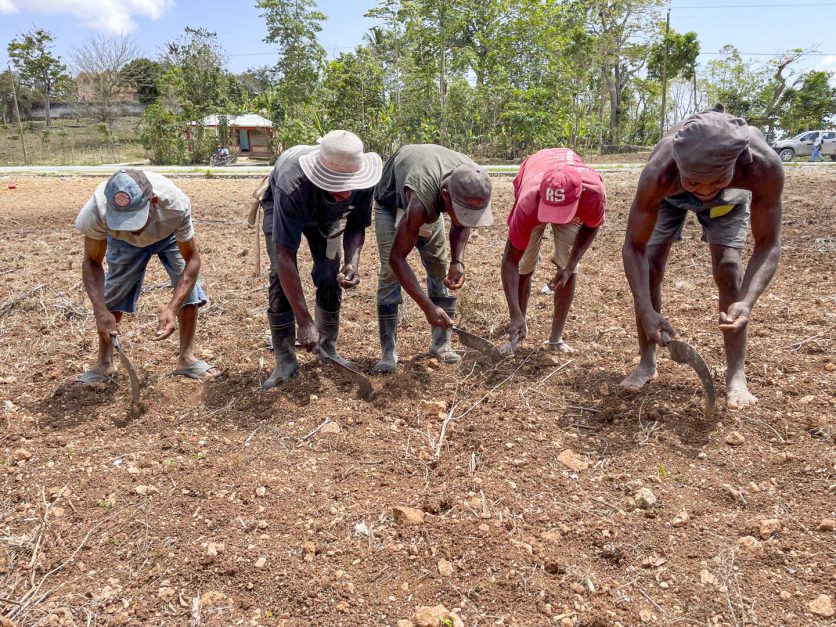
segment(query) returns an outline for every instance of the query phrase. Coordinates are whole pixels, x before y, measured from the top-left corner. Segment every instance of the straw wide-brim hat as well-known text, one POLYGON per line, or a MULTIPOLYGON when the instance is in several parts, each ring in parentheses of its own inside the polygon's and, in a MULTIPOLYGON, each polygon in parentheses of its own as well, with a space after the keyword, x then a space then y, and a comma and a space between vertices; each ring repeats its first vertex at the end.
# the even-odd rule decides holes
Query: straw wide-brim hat
POLYGON ((363 153, 363 142, 353 133, 341 129, 330 132, 323 137, 317 149, 300 157, 299 163, 305 175, 314 185, 327 192, 343 192, 373 187, 380 180, 382 173, 382 159, 376 152, 363 153))

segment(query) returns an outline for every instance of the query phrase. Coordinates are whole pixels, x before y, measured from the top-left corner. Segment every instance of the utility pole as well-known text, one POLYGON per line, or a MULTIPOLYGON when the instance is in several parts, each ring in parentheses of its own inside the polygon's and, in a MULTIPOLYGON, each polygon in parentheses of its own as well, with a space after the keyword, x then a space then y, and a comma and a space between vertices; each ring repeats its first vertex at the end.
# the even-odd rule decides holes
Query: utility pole
POLYGON ((664 58, 662 84, 662 104, 660 118, 660 140, 663 135, 664 137, 665 129, 666 107, 667 83, 668 48, 668 37, 670 26, 670 8, 668 8, 665 34, 664 41, 664 58))
POLYGON ((28 164, 28 160, 23 132, 23 130, 15 86, 14 76, 12 72, 11 64, 9 61, 8 68, 12 86, 13 96, 18 123, 19 131, 23 154, 24 164, 28 164))

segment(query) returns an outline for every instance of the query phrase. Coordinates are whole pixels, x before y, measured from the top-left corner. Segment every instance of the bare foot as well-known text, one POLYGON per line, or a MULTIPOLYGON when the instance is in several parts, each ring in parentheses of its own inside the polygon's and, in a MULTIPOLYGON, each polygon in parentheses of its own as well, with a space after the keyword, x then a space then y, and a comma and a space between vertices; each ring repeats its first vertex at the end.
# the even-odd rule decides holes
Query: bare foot
POLYGON ((548 350, 568 354, 578 352, 565 342, 561 340, 554 342, 550 340, 544 342, 548 350))
POLYGON ((741 383, 729 384, 727 388, 727 407, 733 409, 737 409, 752 405, 758 402, 757 397, 750 393, 745 382, 741 383))
POLYGON ((619 385, 623 388, 633 390, 639 390, 649 381, 657 378, 657 374, 655 366, 650 367, 639 364, 635 370, 623 380, 619 385))

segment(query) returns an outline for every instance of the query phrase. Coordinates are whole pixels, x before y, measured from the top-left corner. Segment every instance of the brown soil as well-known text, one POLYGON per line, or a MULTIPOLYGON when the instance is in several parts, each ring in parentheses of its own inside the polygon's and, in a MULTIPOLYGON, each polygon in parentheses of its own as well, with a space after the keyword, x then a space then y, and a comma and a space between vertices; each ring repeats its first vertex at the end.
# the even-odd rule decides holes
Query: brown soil
MULTIPOLYGON (((532 296, 528 342, 495 369, 469 352, 459 367, 436 367, 426 355, 430 328, 410 301, 400 331, 398 374, 374 378, 375 398, 367 404, 329 369, 303 354, 300 375, 277 391, 260 391, 271 365, 266 319, 266 277, 253 278, 252 234, 242 223, 253 180, 181 179, 179 183, 192 198, 203 259, 202 283, 212 303, 201 312, 198 353, 223 368, 222 377, 210 383, 175 380, 176 341, 151 342, 157 312, 168 297, 163 270, 152 262, 139 314, 121 324, 123 344, 140 374, 145 412, 129 417, 130 385, 123 373, 114 385, 91 390, 71 383, 95 358, 94 322, 80 280, 81 241, 72 221, 98 180, 11 177, 0 180, 0 325, 4 339, 0 367, 2 489, 0 493, 0 611, 22 625, 283 625, 395 625, 421 606, 443 604, 469 625, 581 625, 692 624, 826 625, 829 619, 810 612, 809 602, 834 590, 836 551, 833 531, 819 529, 823 518, 834 518, 836 399, 835 213, 832 201, 836 172, 801 168, 787 173, 782 266, 753 314, 747 371, 760 405, 736 412, 721 405, 712 421, 702 419, 700 385, 692 372, 661 355, 659 378, 639 393, 626 394, 617 387, 637 354, 630 294, 619 259, 625 220, 638 172, 607 174, 609 221, 585 259, 567 338, 580 352, 557 367, 539 365, 552 311, 548 296, 532 296), (425 511, 423 524, 397 527, 392 520, 395 505, 425 511), (575 472, 557 459, 567 448, 586 458, 590 467, 575 472), (639 487, 650 488, 658 502, 649 509, 632 508, 639 487), (683 527, 671 524, 682 510, 690 517, 683 527), (734 430, 743 435, 742 445, 726 443, 734 430), (452 419, 438 449, 442 419, 452 419), (328 418, 332 425, 304 439, 328 418), (777 518, 771 534, 760 524, 777 518)), ((666 314, 680 334, 699 348, 713 370, 722 397, 723 355, 707 249, 692 222, 672 255, 665 288, 666 314)), ((497 226, 473 236, 468 252, 468 282, 460 295, 461 326, 501 341, 506 311, 498 277, 512 192, 510 177, 496 178, 497 226)), ((369 374, 378 354, 374 296, 378 253, 370 230, 363 256, 363 284, 345 297, 341 350, 369 374)), ((550 277, 546 262, 535 276, 535 291, 550 277)), ((310 262, 305 252, 300 263, 306 278, 310 262)))

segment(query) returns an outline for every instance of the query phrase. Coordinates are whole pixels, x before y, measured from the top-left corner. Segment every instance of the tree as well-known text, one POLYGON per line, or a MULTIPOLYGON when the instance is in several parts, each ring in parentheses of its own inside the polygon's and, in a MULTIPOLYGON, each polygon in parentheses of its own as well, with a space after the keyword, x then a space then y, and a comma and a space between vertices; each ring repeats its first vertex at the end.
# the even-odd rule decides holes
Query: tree
POLYGON ((279 82, 279 102, 275 112, 277 117, 273 122, 280 125, 312 123, 308 115, 302 115, 306 104, 310 101, 319 80, 320 70, 325 60, 325 51, 317 39, 317 34, 322 28, 321 23, 327 18, 316 9, 316 0, 259 0, 255 7, 261 9, 268 29, 264 42, 277 45, 279 59, 275 69, 279 82))
POLYGON ((148 105, 157 102, 160 96, 160 83, 164 73, 163 66, 158 62, 145 58, 137 58, 126 64, 120 71, 121 79, 124 83, 133 87, 136 91, 139 103, 143 105, 148 105))
POLYGON ((177 39, 166 44, 162 58, 164 74, 161 80, 162 86, 169 91, 175 102, 189 120, 196 120, 230 104, 230 76, 226 69, 226 52, 217 40, 217 34, 202 28, 186 27, 184 33, 177 39))
POLYGON ((28 119, 34 104, 35 96, 31 89, 24 85, 21 85, 16 75, 9 73, 8 69, 0 68, 0 118, 5 125, 16 120, 16 114, 14 100, 14 92, 12 88, 12 81, 14 79, 18 103, 20 110, 21 119, 28 119))
POLYGON ((31 88, 40 90, 44 104, 45 122, 48 127, 51 123, 50 102, 56 86, 63 78, 67 78, 67 68, 61 61, 60 57, 53 54, 51 50, 55 37, 48 31, 39 29, 23 34, 20 39, 13 39, 8 45, 7 49, 10 60, 18 72, 22 82, 31 88))
POLYGON ((825 128, 836 111, 836 88, 831 86, 833 72, 819 71, 809 71, 802 75, 786 92, 783 98, 783 102, 785 109, 780 118, 780 126, 787 134, 791 136, 806 130, 825 128))
POLYGON ((387 154, 393 150, 390 143, 389 112, 385 99, 382 65, 368 48, 360 46, 353 53, 341 53, 337 59, 329 63, 322 80, 317 100, 322 103, 324 130, 339 128, 350 129, 364 140, 370 149, 387 154))
POLYGON ((93 109, 98 120, 109 124, 113 119, 115 112, 115 101, 125 85, 125 77, 120 71, 139 54, 133 40, 125 36, 117 37, 108 37, 101 35, 93 35, 83 44, 73 48, 71 56, 75 68, 78 74, 77 81, 90 84, 93 92, 93 109))
POLYGON ((600 60, 602 77, 605 83, 609 101, 609 140, 617 146, 620 140, 618 132, 624 116, 622 101, 630 82, 641 72, 647 61, 652 35, 659 31, 652 25, 659 22, 661 0, 589 0, 588 11, 588 27, 595 36, 595 46, 600 60))

